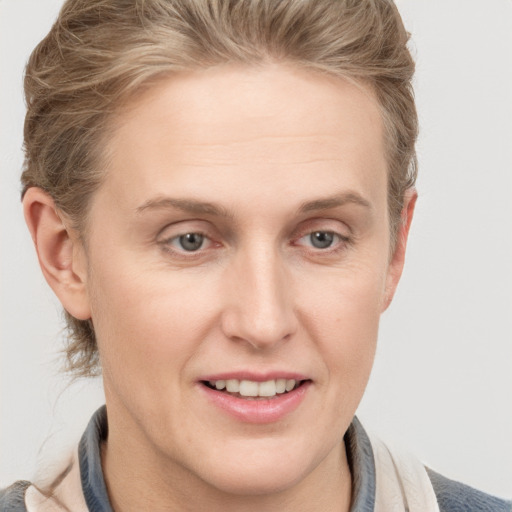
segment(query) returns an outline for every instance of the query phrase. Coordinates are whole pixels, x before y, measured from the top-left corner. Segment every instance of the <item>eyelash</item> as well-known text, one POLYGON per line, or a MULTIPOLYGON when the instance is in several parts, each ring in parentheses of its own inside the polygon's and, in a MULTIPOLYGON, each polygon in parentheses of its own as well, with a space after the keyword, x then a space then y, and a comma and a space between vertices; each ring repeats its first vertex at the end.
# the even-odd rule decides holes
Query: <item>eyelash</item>
POLYGON ((316 233, 320 233, 326 235, 332 235, 335 240, 338 239, 336 243, 334 240, 332 245, 328 247, 323 249, 319 248, 313 248, 313 251, 315 254, 326 255, 326 256, 336 254, 346 249, 351 242, 350 237, 341 234, 334 231, 326 230, 320 230, 316 229, 318 230, 309 231, 296 240, 298 241, 305 238, 309 238, 316 233))
MULTIPOLYGON (((203 245, 205 241, 215 244, 208 235, 201 231, 186 231, 188 232, 181 233, 172 237, 167 238, 163 240, 159 243, 165 251, 171 254, 179 257, 188 259, 192 258, 196 258, 203 255, 206 249, 203 249, 202 246, 197 250, 195 251, 188 251, 184 248, 180 249, 176 249, 171 246, 174 241, 179 241, 180 238, 187 235, 198 235, 204 238, 203 245)), ((222 244, 216 244, 220 246, 222 244)))
MULTIPOLYGON (((205 233, 199 230, 195 231, 190 231, 180 233, 172 237, 167 238, 159 242, 164 251, 174 256, 184 260, 195 260, 204 257, 206 252, 212 246, 222 247, 221 243, 215 242, 205 233), (187 235, 198 235, 204 238, 203 245, 205 241, 210 247, 204 248, 201 246, 198 250, 192 251, 188 251, 184 248, 176 249, 172 247, 173 242, 179 242, 180 238, 187 235)), ((297 242, 307 237, 311 237, 315 233, 320 233, 334 236, 333 244, 326 248, 313 248, 308 250, 316 256, 330 256, 335 255, 347 249, 353 243, 351 238, 331 230, 323 230, 318 229, 305 232, 299 237, 294 239, 292 245, 302 245, 297 242)))

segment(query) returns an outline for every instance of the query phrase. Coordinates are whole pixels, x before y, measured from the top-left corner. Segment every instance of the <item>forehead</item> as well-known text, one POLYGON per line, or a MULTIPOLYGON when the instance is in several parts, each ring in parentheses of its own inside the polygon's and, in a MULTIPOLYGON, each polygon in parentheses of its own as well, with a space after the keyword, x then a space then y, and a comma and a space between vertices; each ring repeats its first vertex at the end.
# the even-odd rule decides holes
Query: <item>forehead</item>
POLYGON ((275 194, 275 186, 296 195, 299 202, 306 200, 310 187, 306 181, 325 182, 326 193, 332 186, 333 169, 340 184, 349 189, 372 189, 376 194, 386 188, 386 168, 382 122, 377 101, 369 88, 351 83, 344 79, 283 65, 271 64, 260 67, 237 67, 223 66, 197 71, 182 72, 162 80, 146 90, 128 104, 116 118, 109 147, 112 158, 106 181, 107 186, 115 187, 118 195, 137 196, 139 202, 174 187, 185 186, 187 193, 201 194, 201 189, 217 191, 224 177, 230 184, 235 179, 246 180, 238 185, 248 187, 247 178, 252 177, 259 188, 266 182, 275 194))

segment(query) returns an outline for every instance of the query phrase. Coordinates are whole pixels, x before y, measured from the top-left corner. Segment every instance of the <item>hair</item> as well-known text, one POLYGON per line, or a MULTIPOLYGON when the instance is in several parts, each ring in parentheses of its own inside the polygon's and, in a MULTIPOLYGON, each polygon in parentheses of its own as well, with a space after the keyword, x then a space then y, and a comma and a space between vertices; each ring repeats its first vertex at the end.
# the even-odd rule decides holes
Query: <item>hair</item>
MULTIPOLYGON (((396 240, 406 191, 414 186, 417 172, 415 148, 418 124, 411 82, 414 71, 414 62, 407 47, 409 35, 392 0, 67 0, 49 33, 34 50, 27 65, 24 82, 27 108, 24 131, 25 162, 22 177, 23 194, 29 187, 40 187, 52 197, 56 206, 85 240, 88 209, 91 197, 100 185, 105 174, 109 124, 120 109, 140 89, 182 70, 198 69, 227 63, 256 66, 269 61, 288 63, 304 68, 345 78, 370 87, 378 100, 384 125, 388 167, 388 201, 392 245, 396 240)), ((67 369, 76 376, 98 375, 100 368, 94 329, 91 321, 78 320, 64 311, 68 328, 67 369)))

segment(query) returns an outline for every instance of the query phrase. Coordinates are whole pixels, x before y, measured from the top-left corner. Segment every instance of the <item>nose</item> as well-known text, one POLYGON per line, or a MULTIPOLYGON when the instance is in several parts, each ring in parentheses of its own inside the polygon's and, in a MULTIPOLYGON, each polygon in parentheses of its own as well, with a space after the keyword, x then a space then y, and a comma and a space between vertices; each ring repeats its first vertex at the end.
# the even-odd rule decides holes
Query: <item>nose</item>
POLYGON ((277 252, 264 247, 240 255, 226 272, 228 276, 224 281, 224 292, 227 297, 222 314, 222 327, 224 334, 233 340, 243 341, 256 349, 269 349, 290 338, 295 332, 297 328, 297 318, 295 312, 289 273, 285 265, 277 252))

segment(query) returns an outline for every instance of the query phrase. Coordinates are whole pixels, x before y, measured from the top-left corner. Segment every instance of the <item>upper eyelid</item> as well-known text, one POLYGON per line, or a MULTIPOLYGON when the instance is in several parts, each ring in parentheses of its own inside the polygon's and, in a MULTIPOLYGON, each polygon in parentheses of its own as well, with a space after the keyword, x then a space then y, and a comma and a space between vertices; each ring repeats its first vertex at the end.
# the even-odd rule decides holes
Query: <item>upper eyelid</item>
MULTIPOLYGON (((212 256, 211 252, 226 247, 222 244, 217 244, 209 237, 205 235, 205 238, 209 241, 206 246, 194 251, 188 251, 184 248, 175 247, 171 242, 187 233, 183 233, 170 237, 166 238, 158 243, 161 247, 169 256, 177 258, 184 261, 202 261, 203 258, 207 258, 212 256)), ((312 254, 318 255, 318 257, 331 257, 335 254, 348 249, 353 243, 353 239, 337 233, 333 233, 341 238, 331 246, 324 248, 316 248, 312 246, 309 249, 301 244, 297 244, 297 241, 315 231, 309 231, 302 236, 293 240, 290 245, 295 247, 299 250, 312 254)))
POLYGON ((195 234, 200 235, 206 238, 211 239, 211 238, 207 233, 202 230, 185 230, 187 231, 183 231, 167 236, 162 235, 161 237, 163 242, 180 238, 182 236, 189 234, 195 234))
MULTIPOLYGON (((170 223, 159 229, 155 237, 157 242, 165 242, 179 237, 188 233, 197 233, 212 241, 221 241, 226 242, 230 245, 235 244, 237 238, 236 231, 227 226, 222 226, 218 227, 210 221, 199 218, 192 218, 170 223), (170 233, 166 233, 169 229, 170 233)), ((342 240, 346 241, 354 236, 353 230, 350 225, 337 218, 330 218, 315 217, 304 220, 301 220, 289 233, 286 238, 293 243, 307 235, 317 231, 330 232, 339 236, 342 240), (341 224, 344 228, 339 227, 341 224)))
MULTIPOLYGON (((182 236, 189 234, 197 234, 202 236, 206 242, 205 245, 209 246, 215 244, 214 240, 207 234, 200 231, 196 231, 191 230, 182 232, 172 236, 164 237, 158 243, 162 245, 167 245, 167 244, 171 245, 171 242, 178 240, 182 236)), ((202 247, 196 251, 187 251, 184 249, 182 250, 185 252, 195 253, 194 252, 198 253, 207 249, 208 247, 204 248, 202 247)), ((176 247, 174 250, 178 250, 176 247)))
POLYGON ((320 219, 314 218, 306 221, 294 231, 292 238, 296 241, 309 234, 316 232, 328 232, 336 234, 343 239, 347 239, 353 236, 353 230, 348 224, 336 219, 320 219), (331 226, 335 223, 338 225, 342 224, 345 226, 345 230, 331 226))
POLYGON ((311 234, 317 232, 332 233, 340 239, 332 244, 334 245, 327 247, 329 248, 323 249, 316 248, 314 249, 322 252, 326 252, 336 246, 340 244, 347 244, 351 242, 352 238, 346 235, 330 230, 322 230, 314 230, 306 232, 305 234, 299 237, 295 238, 293 244, 297 244, 297 242, 311 234))
POLYGON ((212 228, 208 226, 208 228, 202 227, 206 224, 209 225, 210 223, 201 219, 189 219, 185 220, 182 220, 175 222, 170 223, 159 229, 156 235, 157 240, 162 237, 168 239, 178 237, 184 235, 188 233, 195 233, 204 235, 209 237, 212 230, 212 228), (195 222, 195 226, 188 228, 180 228, 179 226, 183 224, 190 224, 195 222), (165 236, 165 232, 168 230, 175 230, 177 231, 171 235, 173 236, 165 236), (202 225, 201 227, 197 227, 198 223, 202 225))

